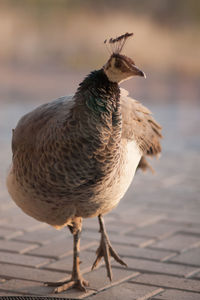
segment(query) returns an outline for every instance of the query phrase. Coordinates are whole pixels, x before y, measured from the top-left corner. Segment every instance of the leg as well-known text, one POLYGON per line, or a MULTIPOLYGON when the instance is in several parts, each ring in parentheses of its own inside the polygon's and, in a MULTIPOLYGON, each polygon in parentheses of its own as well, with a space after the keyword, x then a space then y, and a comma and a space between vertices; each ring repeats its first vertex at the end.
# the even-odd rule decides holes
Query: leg
POLYGON ((101 215, 98 216, 99 221, 101 236, 100 245, 96 253, 97 253, 97 257, 92 267, 92 270, 97 266, 103 256, 105 261, 107 271, 107 275, 109 278, 111 282, 112 280, 112 273, 110 261, 110 256, 111 256, 118 262, 122 265, 127 266, 115 251, 111 245, 110 241, 109 240, 108 235, 106 231, 103 219, 101 215))
POLYGON ((75 218, 73 222, 73 224, 68 226, 70 230, 73 235, 74 246, 73 247, 73 266, 71 279, 67 281, 52 283, 46 283, 46 285, 56 287, 54 291, 56 293, 62 292, 70 288, 74 287, 80 289, 78 290, 86 291, 85 285, 86 286, 88 286, 88 282, 83 279, 80 273, 80 266, 79 268, 80 262, 79 254, 80 250, 80 236, 82 225, 82 219, 80 218, 75 218))

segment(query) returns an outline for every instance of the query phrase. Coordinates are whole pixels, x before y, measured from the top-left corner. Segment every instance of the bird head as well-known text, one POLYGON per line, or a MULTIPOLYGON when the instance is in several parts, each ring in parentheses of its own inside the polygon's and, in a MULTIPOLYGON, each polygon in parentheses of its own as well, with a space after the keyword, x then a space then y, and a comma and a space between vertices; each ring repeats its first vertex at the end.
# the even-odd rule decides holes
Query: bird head
MULTIPOLYGON (((146 77, 144 72, 143 72, 137 67, 132 59, 124 55, 120 54, 124 46, 127 39, 128 38, 134 34, 132 33, 127 33, 125 34, 120 36, 114 39, 111 38, 108 43, 109 43, 111 52, 111 56, 107 62, 103 67, 103 69, 108 78, 111 82, 115 82, 119 83, 125 80, 129 79, 134 76, 139 76, 146 77)), ((107 44, 107 40, 103 43, 107 44)))

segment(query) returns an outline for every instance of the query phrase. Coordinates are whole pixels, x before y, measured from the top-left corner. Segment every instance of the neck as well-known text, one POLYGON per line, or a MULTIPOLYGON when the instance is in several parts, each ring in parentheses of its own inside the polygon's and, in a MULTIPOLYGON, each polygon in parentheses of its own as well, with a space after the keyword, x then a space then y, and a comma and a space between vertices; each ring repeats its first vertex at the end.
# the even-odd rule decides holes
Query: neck
POLYGON ((118 110, 120 105, 119 99, 120 97, 120 90, 118 84, 110 81, 109 80, 103 69, 99 69, 101 70, 91 72, 83 81, 80 85, 75 96, 76 101, 81 101, 85 103, 88 109, 97 115, 102 116, 106 113, 107 114, 111 114, 118 110))
POLYGON ((116 139, 116 144, 121 137, 121 119, 120 96, 120 91, 119 87, 117 83, 110 82, 103 69, 99 69, 101 70, 94 71, 87 76, 80 85, 74 97, 75 101, 75 105, 72 109, 72 118, 77 120, 81 124, 83 124, 83 129, 86 125, 89 126, 91 137, 91 139, 93 135, 101 139, 102 138, 108 142, 111 135, 116 139), (105 132, 107 132, 107 136, 103 136, 105 132))

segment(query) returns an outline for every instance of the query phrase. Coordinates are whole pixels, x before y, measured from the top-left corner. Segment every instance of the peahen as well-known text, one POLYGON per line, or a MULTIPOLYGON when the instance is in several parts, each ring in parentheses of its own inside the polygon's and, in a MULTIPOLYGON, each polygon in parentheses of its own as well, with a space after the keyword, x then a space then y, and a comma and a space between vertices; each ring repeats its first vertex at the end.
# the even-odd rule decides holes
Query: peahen
POLYGON ((126 265, 113 248, 106 232, 102 216, 112 210, 119 202, 127 190, 134 176, 137 166, 143 169, 150 168, 144 156, 156 156, 161 150, 160 142, 161 134, 161 127, 153 118, 150 111, 134 99, 130 98, 127 91, 120 89, 119 83, 134 76, 146 76, 143 72, 137 68, 133 60, 120 53, 126 41, 132 34, 127 33, 115 39, 110 39, 106 45, 110 52, 110 58, 101 69, 90 73, 80 84, 76 92, 73 96, 62 97, 56 100, 40 106, 21 118, 13 132, 12 145, 13 156, 12 165, 7 180, 8 191, 15 202, 26 214, 42 222, 46 222, 56 228, 67 226, 73 235, 74 242, 73 265, 71 280, 63 282, 47 283, 55 287, 55 292, 61 292, 73 286, 85 291, 89 283, 81 277, 79 266, 80 235, 83 218, 98 217, 101 235, 100 244, 97 250, 97 256, 92 268, 96 267, 103 256, 105 262, 108 276, 111 281, 112 275, 110 263, 110 255, 122 265, 126 265))

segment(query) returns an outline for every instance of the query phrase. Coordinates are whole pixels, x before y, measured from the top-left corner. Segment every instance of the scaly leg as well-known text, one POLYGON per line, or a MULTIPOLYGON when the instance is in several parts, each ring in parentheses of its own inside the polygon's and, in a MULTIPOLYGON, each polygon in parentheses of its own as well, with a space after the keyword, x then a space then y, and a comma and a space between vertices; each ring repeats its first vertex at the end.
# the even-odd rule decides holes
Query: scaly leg
POLYGON ((73 249, 73 266, 71 279, 66 281, 53 283, 51 282, 47 282, 46 285, 56 287, 54 290, 55 293, 59 293, 74 287, 82 291, 86 291, 85 287, 89 285, 87 281, 82 278, 80 271, 80 266, 79 268, 80 262, 79 254, 80 250, 80 236, 82 225, 82 219, 77 217, 78 218, 75 218, 72 224, 68 226, 70 230, 73 235, 74 248, 73 249))
POLYGON ((110 256, 111 256, 118 262, 122 265, 127 266, 119 256, 113 248, 109 240, 108 234, 107 234, 102 216, 100 214, 98 217, 99 221, 101 236, 100 245, 97 250, 96 252, 97 256, 95 261, 92 267, 92 270, 97 266, 103 256, 106 266, 107 271, 107 275, 109 278, 111 282, 112 280, 112 273, 110 261, 110 256))

